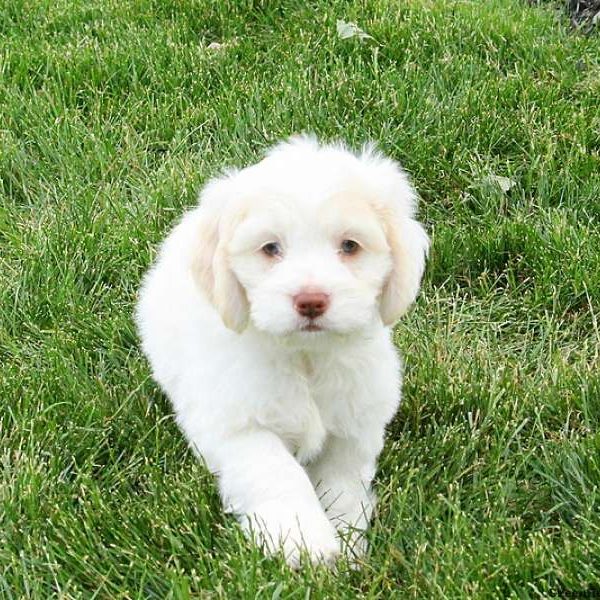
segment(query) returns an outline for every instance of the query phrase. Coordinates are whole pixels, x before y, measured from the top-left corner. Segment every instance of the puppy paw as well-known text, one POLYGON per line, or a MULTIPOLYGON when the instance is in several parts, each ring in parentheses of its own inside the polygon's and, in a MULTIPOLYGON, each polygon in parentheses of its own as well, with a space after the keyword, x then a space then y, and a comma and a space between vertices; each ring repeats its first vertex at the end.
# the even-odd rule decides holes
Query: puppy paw
POLYGON ((312 563, 333 564, 342 550, 335 529, 321 511, 290 507, 281 502, 269 502, 259 506, 252 513, 243 517, 242 525, 248 535, 264 548, 269 555, 282 551, 287 563, 293 568, 298 568, 301 563, 301 558, 304 553, 312 563))
POLYGON ((289 535, 283 542, 282 548, 286 561, 292 568, 296 569, 300 567, 303 553, 307 558, 312 564, 323 564, 329 566, 333 565, 341 553, 341 548, 340 543, 334 532, 326 531, 318 531, 314 527, 312 531, 306 530, 301 532, 299 536, 293 535, 289 535))

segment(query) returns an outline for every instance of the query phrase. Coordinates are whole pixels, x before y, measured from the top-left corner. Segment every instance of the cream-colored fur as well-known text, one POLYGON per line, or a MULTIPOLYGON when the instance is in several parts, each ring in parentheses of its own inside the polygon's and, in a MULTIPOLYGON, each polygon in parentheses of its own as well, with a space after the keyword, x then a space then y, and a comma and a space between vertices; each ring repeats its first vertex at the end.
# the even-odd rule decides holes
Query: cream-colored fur
POLYGON ((319 145, 313 138, 297 137, 275 147, 260 163, 211 181, 201 193, 199 206, 186 214, 164 242, 157 261, 144 280, 136 315, 143 346, 156 378, 172 402, 178 423, 191 445, 216 475, 225 508, 236 514, 245 530, 268 551, 283 550, 289 563, 297 566, 302 548, 312 560, 331 560, 344 548, 357 554, 365 549, 361 533, 367 526, 376 500, 370 490, 386 425, 393 416, 400 400, 401 368, 388 328, 408 309, 418 292, 428 246, 427 234, 415 219, 416 195, 399 165, 368 148, 356 156, 341 146, 319 145), (327 298, 327 309, 315 318, 298 312, 297 299, 305 292, 327 298))

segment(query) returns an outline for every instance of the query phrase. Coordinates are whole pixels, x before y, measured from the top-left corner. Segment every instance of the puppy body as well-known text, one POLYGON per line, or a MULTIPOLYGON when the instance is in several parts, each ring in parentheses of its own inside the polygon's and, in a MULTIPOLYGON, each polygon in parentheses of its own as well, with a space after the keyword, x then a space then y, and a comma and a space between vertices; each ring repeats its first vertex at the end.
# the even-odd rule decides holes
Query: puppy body
POLYGON ((290 564, 297 565, 302 548, 315 560, 330 560, 340 552, 340 536, 355 553, 365 549, 361 534, 367 526, 375 503, 370 488, 385 429, 400 400, 400 365, 388 328, 415 300, 429 239, 414 218, 414 192, 396 164, 367 150, 359 157, 340 147, 322 146, 305 137, 277 146, 261 163, 209 183, 202 193, 199 207, 188 212, 163 244, 157 262, 145 278, 136 315, 144 349, 156 379, 173 403, 178 423, 192 447, 218 477, 224 508, 237 514, 245 530, 271 552, 282 548, 290 564))

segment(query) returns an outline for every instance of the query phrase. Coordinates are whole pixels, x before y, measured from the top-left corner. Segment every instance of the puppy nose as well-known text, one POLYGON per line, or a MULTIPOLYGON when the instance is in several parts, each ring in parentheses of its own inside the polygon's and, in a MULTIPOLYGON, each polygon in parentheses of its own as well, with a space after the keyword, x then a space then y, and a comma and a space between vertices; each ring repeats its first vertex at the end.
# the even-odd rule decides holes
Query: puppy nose
POLYGON ((301 292, 293 297, 294 307, 301 316, 307 317, 312 319, 321 316, 326 311, 329 305, 329 296, 322 292, 311 292, 301 292))

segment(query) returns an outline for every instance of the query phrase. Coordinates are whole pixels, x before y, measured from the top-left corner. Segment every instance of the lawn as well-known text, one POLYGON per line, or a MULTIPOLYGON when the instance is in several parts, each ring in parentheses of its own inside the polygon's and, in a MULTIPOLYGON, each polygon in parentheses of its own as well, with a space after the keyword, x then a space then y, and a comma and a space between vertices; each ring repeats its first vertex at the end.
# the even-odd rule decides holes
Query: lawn
POLYGON ((16 598, 539 598, 600 592, 600 35, 573 32, 566 13, 520 0, 320 0, 313 2, 250 0, 11 0, 0 7, 0 598, 16 598), (372 549, 359 570, 306 567, 294 573, 279 559, 266 559, 246 542, 233 520, 221 512, 214 479, 191 455, 138 347, 132 312, 140 279, 169 228, 194 201, 200 185, 225 166, 253 163, 272 142, 302 130, 357 145, 371 139, 408 169, 422 198, 420 214, 434 240, 422 294, 412 312, 393 333, 407 365, 403 405, 391 426, 375 484, 382 502, 369 535, 372 549), (339 37, 336 21, 355 23, 372 37, 339 37))

